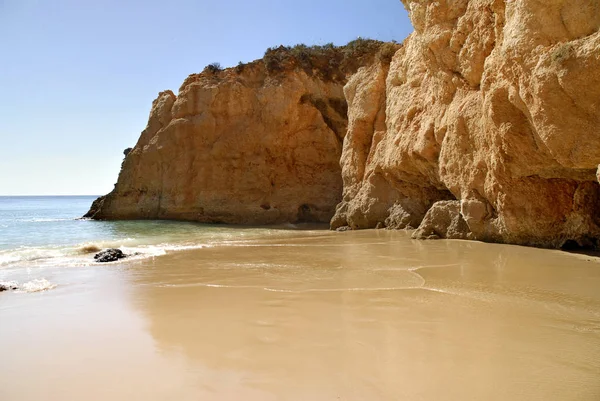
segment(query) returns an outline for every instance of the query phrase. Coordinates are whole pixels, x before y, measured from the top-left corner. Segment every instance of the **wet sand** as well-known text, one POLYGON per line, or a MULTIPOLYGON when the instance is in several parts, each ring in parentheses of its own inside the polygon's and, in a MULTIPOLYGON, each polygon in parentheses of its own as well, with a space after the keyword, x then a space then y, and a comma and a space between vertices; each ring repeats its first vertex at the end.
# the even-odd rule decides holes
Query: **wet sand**
POLYGON ((381 230, 343 233, 314 232, 170 254, 148 260, 115 265, 53 270, 45 276, 59 286, 48 292, 0 294, 0 400, 359 400, 586 400, 600 400, 600 261, 591 257, 537 249, 459 241, 412 241, 407 233, 381 230))

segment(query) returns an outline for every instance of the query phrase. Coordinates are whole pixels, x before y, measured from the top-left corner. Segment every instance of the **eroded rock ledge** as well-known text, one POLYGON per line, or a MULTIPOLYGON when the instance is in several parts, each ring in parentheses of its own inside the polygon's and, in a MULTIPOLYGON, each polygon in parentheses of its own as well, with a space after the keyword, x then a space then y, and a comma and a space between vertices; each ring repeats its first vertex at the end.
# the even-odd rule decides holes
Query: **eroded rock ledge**
POLYGON ((332 228, 416 228, 414 238, 458 238, 548 247, 577 246, 598 247, 600 235, 600 188, 597 175, 600 156, 600 0, 437 0, 403 0, 416 30, 401 46, 389 45, 383 53, 379 43, 352 58, 344 48, 325 47, 316 55, 308 55, 305 48, 271 49, 263 60, 225 71, 211 70, 187 78, 177 96, 167 90, 154 102, 147 128, 126 158, 115 191, 95 202, 88 216, 96 218, 168 218, 212 222, 255 224, 306 221, 330 221, 332 228))

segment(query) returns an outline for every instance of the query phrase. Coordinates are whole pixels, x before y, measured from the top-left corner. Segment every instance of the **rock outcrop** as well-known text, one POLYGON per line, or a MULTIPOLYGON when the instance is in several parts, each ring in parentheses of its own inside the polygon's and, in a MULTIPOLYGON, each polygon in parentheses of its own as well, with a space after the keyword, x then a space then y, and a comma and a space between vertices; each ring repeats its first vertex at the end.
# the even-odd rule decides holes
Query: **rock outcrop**
POLYGON ((254 224, 330 220, 332 229, 415 228, 414 238, 458 238, 548 247, 574 246, 599 247, 600 231, 600 0, 401 0, 409 11, 415 30, 402 46, 390 45, 385 53, 363 52, 361 57, 350 57, 340 49, 313 58, 302 53, 289 57, 290 49, 273 49, 262 61, 224 71, 216 67, 186 79, 177 96, 164 91, 154 103, 148 125, 134 149, 127 155, 115 191, 95 202, 88 216, 96 218, 169 218, 213 222, 254 224))
POLYGON ((189 76, 182 85, 177 96, 171 91, 162 92, 153 104, 148 124, 135 147, 127 153, 114 191, 96 201, 86 216, 98 219, 175 219, 214 223, 267 224, 286 222, 329 222, 341 198, 342 182, 339 161, 347 126, 347 108, 343 88, 347 78, 361 66, 380 62, 387 57, 387 63, 399 46, 368 40, 358 40, 344 47, 324 46, 269 49, 263 60, 225 70, 216 65, 208 66, 203 73, 189 76))
POLYGON ((124 258, 128 257, 129 255, 124 254, 120 249, 112 248, 111 249, 107 249, 97 253, 94 257, 95 261, 99 263, 105 263, 117 261, 124 258))
POLYGON ((415 238, 464 238, 557 248, 574 241, 581 246, 597 246, 600 235, 600 189, 596 175, 600 156, 600 0, 505 1, 501 0, 403 0, 416 30, 394 56, 389 70, 360 71, 345 88, 349 106, 349 129, 342 156, 344 187, 343 199, 332 222, 333 227, 372 228, 383 222, 393 228, 422 226, 415 232, 415 238))

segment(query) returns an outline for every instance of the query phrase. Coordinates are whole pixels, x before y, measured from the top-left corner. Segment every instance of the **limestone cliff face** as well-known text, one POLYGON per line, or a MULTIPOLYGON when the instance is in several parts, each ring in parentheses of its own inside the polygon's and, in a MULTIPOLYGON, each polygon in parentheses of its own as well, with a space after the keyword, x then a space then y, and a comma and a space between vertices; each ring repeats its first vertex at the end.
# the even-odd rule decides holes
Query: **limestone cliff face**
POLYGON ((288 57, 289 49, 272 49, 264 61, 249 64, 241 70, 209 71, 188 77, 177 95, 166 91, 154 102, 148 126, 125 161, 115 191, 95 202, 88 216, 96 218, 168 218, 212 222, 256 224, 331 220, 331 228, 416 228, 414 238, 459 238, 550 247, 573 245, 599 247, 600 229, 600 0, 401 0, 409 11, 415 30, 402 46, 389 45, 385 53, 362 52, 359 57, 344 50, 331 48, 314 59, 306 54, 306 48, 295 48, 295 57, 288 57))
POLYGON ((394 57, 389 69, 373 66, 358 72, 344 88, 349 107, 349 127, 341 159, 344 187, 343 198, 332 221, 332 227, 368 228, 383 225, 395 228, 418 227, 415 238, 465 238, 539 246, 558 247, 576 242, 584 246, 597 246, 600 235, 600 189, 596 175, 600 158, 600 0, 514 0, 402 0, 410 14, 415 30, 394 57))
POLYGON ((347 76, 363 64, 371 64, 383 43, 374 41, 357 41, 344 48, 329 46, 310 48, 302 47, 270 49, 263 60, 225 70, 210 65, 203 73, 192 75, 185 80, 177 96, 170 91, 162 92, 153 103, 148 124, 132 151, 127 154, 115 189, 108 195, 97 200, 86 216, 98 219, 173 219, 217 223, 252 224, 268 224, 286 222, 329 222, 342 193, 341 169, 339 165, 343 139, 347 129, 347 107, 343 91, 347 76))

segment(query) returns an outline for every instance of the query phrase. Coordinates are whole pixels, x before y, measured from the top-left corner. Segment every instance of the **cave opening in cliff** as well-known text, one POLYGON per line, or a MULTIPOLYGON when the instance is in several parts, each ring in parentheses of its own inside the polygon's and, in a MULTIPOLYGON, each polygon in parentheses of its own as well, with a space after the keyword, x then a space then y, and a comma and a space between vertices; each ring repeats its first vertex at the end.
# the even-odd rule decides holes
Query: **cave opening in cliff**
POLYGON ((314 215, 313 210, 314 206, 312 206, 308 204, 303 204, 298 207, 298 210, 296 223, 313 223, 318 222, 318 218, 314 215))
POLYGON ((596 254, 600 254, 598 251, 599 247, 599 241, 595 238, 585 237, 577 240, 573 239, 566 240, 563 244, 560 249, 567 252, 582 253, 588 253, 592 252, 596 254))

